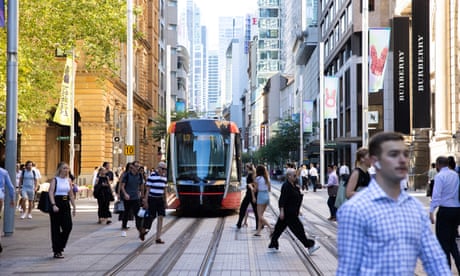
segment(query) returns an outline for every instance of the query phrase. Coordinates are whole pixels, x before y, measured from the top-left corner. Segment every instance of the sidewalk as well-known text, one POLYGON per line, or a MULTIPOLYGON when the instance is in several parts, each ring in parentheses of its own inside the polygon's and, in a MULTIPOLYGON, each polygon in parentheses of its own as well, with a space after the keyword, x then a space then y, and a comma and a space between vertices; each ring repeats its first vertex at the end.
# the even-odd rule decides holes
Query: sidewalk
MULTIPOLYGON (((32 212, 33 219, 20 219, 20 214, 17 210, 15 215, 14 230, 13 234, 7 237, 2 234, 1 242, 3 247, 3 251, 0 255, 0 271, 4 272, 5 265, 15 265, 24 266, 19 257, 35 258, 40 257, 52 257, 49 215, 42 212, 35 208, 32 212)), ((95 199, 84 198, 76 200, 77 211, 75 217, 73 217, 73 227, 68 244, 70 244, 91 233, 106 226, 97 224, 97 203, 95 199)), ((117 223, 117 217, 113 217, 113 223, 117 223)), ((3 219, 0 222, 3 229, 3 219)))

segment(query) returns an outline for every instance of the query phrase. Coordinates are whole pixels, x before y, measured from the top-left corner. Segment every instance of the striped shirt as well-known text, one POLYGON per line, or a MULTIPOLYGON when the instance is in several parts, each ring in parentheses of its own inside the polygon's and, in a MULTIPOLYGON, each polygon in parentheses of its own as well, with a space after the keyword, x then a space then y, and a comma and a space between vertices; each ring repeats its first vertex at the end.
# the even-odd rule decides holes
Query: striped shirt
POLYGON ((161 197, 164 195, 165 189, 167 185, 167 178, 164 176, 159 175, 158 173, 154 171, 150 175, 147 179, 146 186, 148 187, 149 191, 149 196, 152 197, 161 197))
POLYGON ((336 275, 414 275, 417 260, 420 259, 423 264, 425 271, 428 275, 452 275, 444 253, 431 229, 431 224, 426 211, 421 203, 403 190, 397 200, 390 198, 381 188, 373 178, 367 188, 354 196, 340 207, 337 214, 338 222, 338 249, 339 263, 336 275))

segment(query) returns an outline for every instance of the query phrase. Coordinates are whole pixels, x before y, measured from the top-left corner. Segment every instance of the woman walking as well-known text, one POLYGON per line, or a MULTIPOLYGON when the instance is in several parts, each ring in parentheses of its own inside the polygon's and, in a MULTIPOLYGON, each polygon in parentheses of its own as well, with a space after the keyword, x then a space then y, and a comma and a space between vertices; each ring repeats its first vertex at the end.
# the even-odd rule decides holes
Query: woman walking
POLYGON ((50 182, 49 193, 49 197, 52 207, 52 209, 49 214, 50 218, 52 247, 54 254, 54 258, 64 258, 63 252, 68 240, 73 225, 72 222, 72 215, 75 217, 76 210, 73 191, 72 190, 71 181, 69 177, 69 166, 66 162, 61 162, 58 167, 55 177, 50 182), (73 208, 72 214, 71 212, 70 203, 73 208))
POLYGON ((369 152, 367 148, 359 148, 356 153, 356 166, 350 176, 346 185, 346 195, 347 199, 351 198, 355 193, 368 186, 370 179, 370 175, 368 171, 371 165, 371 161, 369 157, 369 152))
POLYGON ((240 229, 242 225, 244 219, 247 218, 247 210, 250 203, 254 212, 256 223, 256 229, 258 229, 258 217, 256 209, 257 192, 255 188, 254 179, 254 174, 255 172, 254 165, 251 163, 246 164, 247 173, 246 184, 247 182, 246 188, 246 192, 242 202, 241 203, 239 213, 239 217, 238 221, 236 225, 237 229, 240 229))
POLYGON ((257 213, 259 221, 257 231, 253 236, 260 236, 263 226, 267 226, 271 232, 272 228, 263 215, 269 202, 269 194, 271 190, 271 186, 268 173, 266 168, 262 165, 258 165, 256 169, 256 181, 255 181, 257 185, 256 189, 257 193, 257 213))
POLYGON ((94 187, 94 197, 97 198, 98 208, 98 225, 105 221, 107 225, 108 224, 112 223, 111 218, 112 216, 110 210, 109 211, 110 202, 114 200, 114 198, 110 184, 109 176, 108 178, 107 173, 108 169, 101 167, 98 172, 96 183, 94 187))

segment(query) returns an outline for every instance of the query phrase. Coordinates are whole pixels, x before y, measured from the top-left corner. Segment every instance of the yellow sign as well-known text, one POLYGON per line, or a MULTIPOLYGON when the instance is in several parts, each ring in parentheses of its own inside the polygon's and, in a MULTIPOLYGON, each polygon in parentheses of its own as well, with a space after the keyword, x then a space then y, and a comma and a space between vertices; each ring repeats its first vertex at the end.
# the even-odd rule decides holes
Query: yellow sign
POLYGON ((135 147, 132 145, 125 145, 124 148, 124 155, 128 156, 135 155, 135 147))

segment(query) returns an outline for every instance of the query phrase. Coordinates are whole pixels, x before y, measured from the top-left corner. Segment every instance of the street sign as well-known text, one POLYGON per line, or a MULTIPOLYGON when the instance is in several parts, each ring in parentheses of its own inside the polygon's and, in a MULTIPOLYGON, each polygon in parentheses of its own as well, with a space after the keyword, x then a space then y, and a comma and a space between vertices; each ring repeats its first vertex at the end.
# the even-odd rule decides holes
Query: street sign
POLYGON ((124 148, 124 155, 129 156, 135 155, 135 149, 134 145, 125 145, 124 148))

